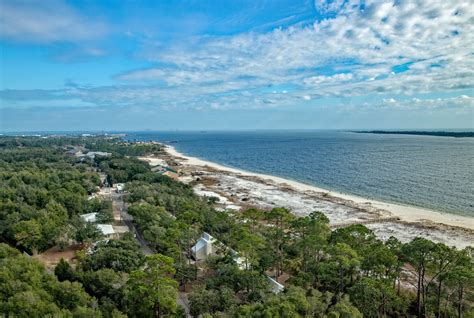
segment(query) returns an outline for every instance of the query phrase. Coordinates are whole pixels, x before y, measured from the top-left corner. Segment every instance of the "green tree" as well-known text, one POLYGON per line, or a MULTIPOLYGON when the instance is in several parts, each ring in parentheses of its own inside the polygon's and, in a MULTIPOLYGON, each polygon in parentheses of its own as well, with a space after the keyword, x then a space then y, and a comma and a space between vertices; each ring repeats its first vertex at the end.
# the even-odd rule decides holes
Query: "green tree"
POLYGON ((455 248, 451 248, 441 243, 437 243, 433 251, 433 259, 430 265, 429 272, 430 270, 430 279, 427 284, 427 288, 432 285, 436 285, 435 290, 436 288, 436 306, 435 311, 436 317, 441 317, 441 299, 442 295, 443 285, 446 279, 450 274, 452 270, 456 268, 457 265, 462 263, 467 264, 466 260, 468 260, 467 256, 465 253, 457 251, 455 248))
POLYGON ((398 259, 394 252, 380 240, 374 240, 371 244, 361 249, 364 251, 362 255, 364 256, 361 265, 361 269, 367 276, 371 276, 379 278, 389 279, 392 280, 394 275, 396 274, 396 270, 398 259))
POLYGON ((235 296, 234 292, 230 289, 224 286, 219 289, 214 289, 210 290, 205 288, 202 286, 198 288, 189 296, 190 312, 194 317, 198 317, 200 315, 209 314, 213 314, 217 312, 225 312, 235 304, 235 296))
POLYGON ((83 272, 81 276, 81 280, 87 292, 101 300, 102 303, 105 298, 114 302, 114 306, 120 305, 121 300, 123 296, 122 293, 122 287, 124 287, 126 283, 126 276, 124 273, 118 272, 108 268, 103 268, 96 271, 89 271, 83 272))
POLYGON ((70 316, 79 307, 93 308, 95 304, 95 300, 88 295, 83 289, 80 283, 67 281, 59 282, 56 277, 47 272, 42 264, 33 258, 23 255, 4 244, 0 244, 0 291, 0 312, 16 317, 25 317, 70 316))
POLYGON ((159 254, 148 256, 143 270, 136 270, 131 273, 125 289, 125 300, 127 312, 131 317, 149 317, 153 316, 160 317, 171 317, 176 313, 177 307, 176 301, 177 295, 177 283, 172 277, 175 273, 173 266, 173 259, 159 254))
POLYGON ((340 297, 344 293, 346 288, 353 280, 353 276, 360 263, 360 258, 356 251, 353 250, 349 245, 342 243, 338 243, 328 247, 327 253, 327 257, 321 265, 321 280, 325 283, 326 289, 338 292, 340 297), (337 289, 334 289, 333 285, 337 285, 337 289))
POLYGON ((297 218, 292 222, 292 228, 294 236, 294 243, 297 252, 301 260, 301 270, 304 272, 308 272, 310 266, 316 271, 319 263, 322 251, 327 244, 327 239, 330 232, 329 227, 329 221, 325 215, 317 211, 311 213, 309 216, 297 218))
POLYGON ((371 245, 376 239, 375 235, 372 230, 369 229, 365 226, 360 224, 357 224, 346 227, 337 229, 331 233, 330 239, 331 243, 343 243, 347 244, 356 251, 360 253, 364 253, 364 248, 371 245))
POLYGON ((138 244, 133 238, 129 239, 124 238, 120 240, 112 240, 105 242, 100 242, 95 245, 90 254, 83 259, 80 264, 84 270, 98 270, 102 268, 108 268, 124 272, 130 272, 139 268, 144 263, 144 255, 138 244))
POLYGON ((41 246, 43 238, 42 236, 40 224, 34 220, 30 220, 28 221, 23 221, 19 222, 12 227, 13 233, 18 245, 24 248, 29 251, 33 251, 33 254, 37 254, 38 250, 41 246))
POLYGON ((53 285, 50 287, 50 291, 53 296, 55 301, 60 307, 70 309, 68 310, 73 310, 77 307, 88 307, 91 305, 92 299, 83 289, 82 284, 76 282, 64 281, 53 285))
POLYGON ((76 241, 82 244, 88 244, 92 243, 96 241, 100 238, 102 237, 102 233, 96 225, 92 223, 85 222, 77 231, 76 234, 76 241))
POLYGON ((3 300, 0 304, 0 311, 3 313, 7 313, 11 316, 15 317, 26 318, 30 317, 65 316, 70 313, 68 310, 60 309, 55 303, 50 300, 52 299, 40 291, 30 290, 23 291, 20 291, 16 293, 5 302, 3 300))
POLYGON ((59 281, 63 281, 67 280, 72 282, 75 278, 74 272, 69 263, 67 262, 62 258, 61 258, 54 270, 54 272, 59 281))
POLYGON ((328 318, 361 318, 363 317, 362 313, 360 313, 358 309, 351 304, 347 298, 342 298, 342 299, 338 301, 335 305, 330 308, 327 315, 328 318))
POLYGON ((417 283, 416 287, 417 293, 417 313, 418 317, 423 317, 426 312, 425 302, 426 290, 426 277, 427 271, 433 260, 433 253, 435 249, 435 245, 432 241, 419 237, 418 237, 403 246, 403 252, 406 259, 415 269, 417 278, 417 283))
POLYGON ((283 273, 284 253, 283 249, 285 242, 285 231, 288 227, 289 223, 295 218, 290 212, 290 211, 284 208, 273 208, 270 212, 266 214, 266 218, 272 223, 272 226, 268 229, 269 237, 273 245, 274 252, 275 256, 275 262, 274 266, 275 270, 275 277, 277 281, 279 276, 283 273))
POLYGON ((407 305, 402 298, 399 297, 391 285, 386 282, 379 279, 364 277, 355 284, 349 291, 350 299, 359 310, 363 313, 364 317, 387 317, 402 316, 406 315, 405 310, 407 305))
MULTIPOLYGON (((471 294, 471 302, 474 300, 472 295, 474 283, 474 269, 473 252, 472 248, 467 248, 459 253, 462 253, 456 264, 445 277, 445 283, 455 295, 455 300, 453 304, 456 308, 457 317, 462 318, 466 308, 467 301, 465 296, 471 294)), ((445 308, 445 316, 446 314, 447 308, 445 308)))

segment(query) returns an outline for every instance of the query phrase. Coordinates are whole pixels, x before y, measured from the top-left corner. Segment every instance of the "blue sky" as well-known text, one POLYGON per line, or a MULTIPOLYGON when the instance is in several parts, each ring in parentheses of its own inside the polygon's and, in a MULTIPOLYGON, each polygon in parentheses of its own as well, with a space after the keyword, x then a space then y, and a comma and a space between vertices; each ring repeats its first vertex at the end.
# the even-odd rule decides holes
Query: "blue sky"
POLYGON ((409 0, 365 1, 338 0, 208 1, 38 1, 2 0, 0 7, 0 131, 76 130, 275 129, 434 128, 474 128, 474 12, 468 1, 409 0))

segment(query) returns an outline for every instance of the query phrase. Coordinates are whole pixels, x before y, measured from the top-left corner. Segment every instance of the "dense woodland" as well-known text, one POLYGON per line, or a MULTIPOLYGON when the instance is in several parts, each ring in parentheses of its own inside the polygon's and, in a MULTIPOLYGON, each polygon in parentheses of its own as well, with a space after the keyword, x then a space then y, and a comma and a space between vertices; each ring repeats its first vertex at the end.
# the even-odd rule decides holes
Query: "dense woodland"
POLYGON ((331 231, 326 215, 316 211, 298 218, 282 207, 268 211, 250 209, 240 212, 220 212, 214 209, 215 200, 200 198, 193 193, 192 187, 151 171, 147 163, 138 160, 132 156, 160 152, 159 145, 126 143, 116 138, 91 137, 79 138, 0 137, 0 241, 0 312, 14 317, 184 317, 184 310, 177 303, 177 293, 190 286, 189 305, 192 316, 218 317, 474 317, 474 249, 459 250, 418 237, 405 245, 393 237, 384 242, 380 240, 366 226, 356 225, 331 231), (111 202, 87 197, 98 191, 102 181, 96 171, 104 172, 111 183, 126 182, 125 200, 137 228, 156 254, 145 256, 132 233, 119 240, 100 240, 100 234, 95 225, 81 221, 80 214, 99 211, 104 219, 110 218, 111 202), (77 261, 74 265, 62 260, 51 272, 31 256, 56 245, 65 247, 72 244, 93 246, 77 253, 77 261), (191 259, 191 248, 204 230, 223 243, 221 251, 198 267, 191 259), (110 152, 111 156, 82 161, 67 153, 73 147, 110 152), (284 283, 286 290, 277 294, 271 293, 266 274, 284 283), (239 268, 230 247, 246 260, 244 269, 239 268))

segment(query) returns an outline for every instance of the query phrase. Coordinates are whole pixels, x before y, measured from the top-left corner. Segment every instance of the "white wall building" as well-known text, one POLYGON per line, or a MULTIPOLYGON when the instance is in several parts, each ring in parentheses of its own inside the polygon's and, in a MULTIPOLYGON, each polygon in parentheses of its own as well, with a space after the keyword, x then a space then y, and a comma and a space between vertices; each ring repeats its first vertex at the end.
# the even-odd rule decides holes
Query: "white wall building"
POLYGON ((285 287, 272 278, 268 276, 267 275, 267 279, 271 288, 271 291, 276 294, 281 292, 283 291, 285 287))
POLYGON ((89 223, 93 223, 97 221, 96 217, 97 215, 97 213, 93 212, 95 213, 89 213, 80 215, 80 216, 84 221, 89 223))
POLYGON ((201 237, 191 249, 193 256, 195 260, 204 260, 209 256, 215 254, 217 247, 218 241, 208 233, 204 232, 201 237))
POLYGON ((116 192, 119 193, 123 193, 124 191, 124 186, 126 186, 122 183, 117 183, 116 186, 116 192))
POLYGON ((97 224, 98 229, 101 231, 104 236, 105 237, 110 239, 115 238, 118 236, 114 229, 112 225, 108 224, 97 224))

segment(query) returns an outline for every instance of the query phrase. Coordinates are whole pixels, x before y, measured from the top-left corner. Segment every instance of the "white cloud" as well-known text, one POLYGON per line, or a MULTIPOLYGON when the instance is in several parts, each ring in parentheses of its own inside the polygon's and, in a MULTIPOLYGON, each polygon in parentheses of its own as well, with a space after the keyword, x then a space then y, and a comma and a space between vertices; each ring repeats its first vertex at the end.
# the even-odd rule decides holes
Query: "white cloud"
POLYGON ((395 104, 397 101, 393 98, 389 98, 387 99, 383 99, 383 102, 387 104, 395 104))
POLYGON ((46 43, 60 41, 70 42, 80 40, 85 40, 98 37, 103 35, 107 32, 107 28, 104 23, 82 16, 72 8, 66 4, 58 0, 38 1, 18 1, 4 0, 0 2, 0 14, 1 18, 0 37, 17 41, 23 41, 39 43, 46 43))
MULTIPOLYGON (((297 88, 287 92, 286 97, 272 102, 277 104, 297 101, 299 96, 327 97, 332 96, 354 96, 383 93, 404 94, 443 92, 474 87, 473 67, 474 27, 474 13, 464 1, 432 1, 366 1, 363 7, 356 1, 315 2, 316 9, 323 13, 330 13, 336 16, 318 21, 309 27, 296 26, 285 29, 276 29, 266 34, 248 33, 228 37, 200 38, 197 45, 171 48, 167 51, 148 55, 148 59, 168 66, 135 71, 119 76, 121 80, 162 81, 171 90, 187 91, 186 95, 189 100, 195 98, 202 101, 226 98, 229 105, 234 101, 229 97, 236 93, 242 96, 242 91, 249 91, 258 101, 264 101, 268 92, 255 92, 268 86, 289 85, 297 88), (226 97, 215 97, 222 93, 226 97), (402 69, 393 71, 394 66, 402 69)), ((249 100, 235 98, 236 108, 249 100)))
MULTIPOLYGON (((115 105, 124 106, 140 105, 170 109, 198 109, 260 108, 296 105, 305 100, 315 100, 330 97, 348 97, 372 95, 395 96, 379 103, 379 107, 409 107, 398 96, 449 92, 461 89, 465 90, 474 88, 474 36, 474 13, 469 4, 462 0, 390 1, 367 0, 363 6, 357 1, 319 1, 314 2, 316 10, 328 16, 309 25, 297 25, 264 33, 251 32, 229 36, 208 36, 194 38, 185 43, 158 49, 152 41, 145 42, 141 56, 158 66, 117 75, 122 85, 68 90, 63 94, 103 106, 115 105)), ((64 5, 47 1, 47 6, 22 6, 3 1, 0 6, 9 15, 0 34, 4 37, 23 40, 35 38, 39 41, 60 41, 68 39, 80 39, 102 34, 106 31, 105 26, 87 22, 70 8, 64 5)), ((421 107, 440 105, 443 101, 410 100, 411 104, 421 107)), ((470 105, 472 98, 449 100, 450 105, 470 105)), ((90 53, 102 54, 99 50, 90 53)))

